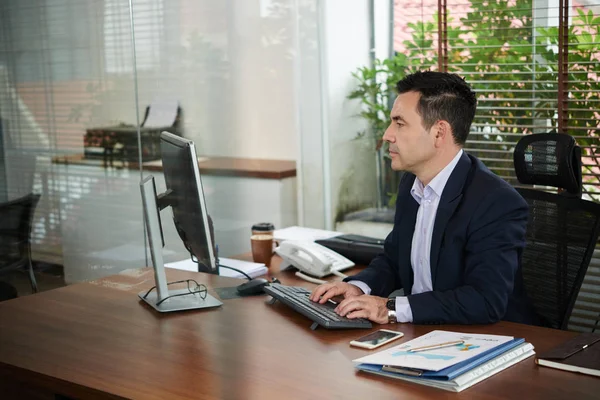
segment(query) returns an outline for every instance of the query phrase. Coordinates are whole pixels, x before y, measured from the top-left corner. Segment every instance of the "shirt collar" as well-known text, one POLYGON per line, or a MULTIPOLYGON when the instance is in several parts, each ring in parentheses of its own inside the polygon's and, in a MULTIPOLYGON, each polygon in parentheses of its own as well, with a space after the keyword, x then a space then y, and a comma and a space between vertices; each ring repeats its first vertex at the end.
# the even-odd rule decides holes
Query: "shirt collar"
POLYGON ((449 178, 463 153, 461 148, 457 154, 450 163, 445 166, 431 181, 428 185, 424 187, 421 181, 416 177, 411 190, 411 194, 418 204, 421 204, 421 200, 425 197, 428 198, 434 195, 440 198, 449 179, 449 178))

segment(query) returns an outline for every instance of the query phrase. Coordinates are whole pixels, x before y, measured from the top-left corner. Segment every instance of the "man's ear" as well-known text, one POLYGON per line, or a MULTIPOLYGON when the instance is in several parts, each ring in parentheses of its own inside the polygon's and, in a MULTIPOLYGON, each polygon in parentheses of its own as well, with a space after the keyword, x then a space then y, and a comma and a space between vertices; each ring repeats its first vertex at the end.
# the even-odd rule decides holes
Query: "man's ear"
POLYGON ((432 126, 433 130, 436 146, 440 146, 443 142, 449 138, 451 138, 452 134, 451 128, 448 122, 443 120, 439 120, 432 126))

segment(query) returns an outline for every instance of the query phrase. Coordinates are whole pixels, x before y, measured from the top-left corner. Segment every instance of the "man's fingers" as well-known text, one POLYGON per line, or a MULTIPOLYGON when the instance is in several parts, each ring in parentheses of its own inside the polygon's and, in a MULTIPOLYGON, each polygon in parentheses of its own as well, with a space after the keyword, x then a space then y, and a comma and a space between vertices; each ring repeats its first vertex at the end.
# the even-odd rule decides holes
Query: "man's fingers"
POLYGON ((337 306, 335 310, 337 314, 341 316, 345 316, 350 312, 364 308, 363 303, 357 297, 353 297, 344 300, 337 306))
POLYGON ((332 285, 333 284, 324 284, 316 287, 311 294, 309 298, 313 301, 318 301, 321 297, 332 285))
POLYGON ((337 306, 335 310, 338 315, 351 319, 358 318, 363 318, 368 319, 374 322, 384 324, 388 322, 386 310, 381 308, 385 308, 385 299, 366 295, 358 297, 353 297, 347 298, 337 306))
POLYGON ((338 295, 342 294, 342 291, 336 286, 331 286, 320 298, 319 300, 318 300, 320 304, 324 304, 325 303, 330 299, 338 295))
POLYGON ((318 302, 323 304, 332 298, 339 295, 343 295, 345 292, 342 287, 340 282, 330 284, 324 284, 317 287, 312 293, 309 297, 311 301, 318 302))
POLYGON ((367 310, 363 309, 362 309, 350 313, 346 315, 346 318, 350 319, 354 319, 359 318, 369 319, 369 313, 367 310))
POLYGON ((324 304, 329 300, 337 296, 342 296, 345 298, 358 296, 362 294, 362 290, 355 286, 347 283, 341 282, 336 282, 334 283, 329 283, 323 284, 314 289, 309 298, 310 300, 324 304))

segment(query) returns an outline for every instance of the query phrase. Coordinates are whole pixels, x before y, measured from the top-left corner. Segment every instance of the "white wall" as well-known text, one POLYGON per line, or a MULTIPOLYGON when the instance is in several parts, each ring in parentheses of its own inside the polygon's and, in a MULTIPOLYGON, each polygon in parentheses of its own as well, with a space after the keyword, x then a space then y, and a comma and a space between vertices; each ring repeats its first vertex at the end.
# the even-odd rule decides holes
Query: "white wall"
POLYGON ((298 19, 296 28, 298 40, 295 72, 296 114, 295 119, 297 126, 297 160, 298 196, 298 222, 307 227, 323 228, 325 224, 324 169, 324 145, 323 141, 324 121, 325 116, 323 90, 326 84, 321 73, 321 63, 324 44, 320 41, 321 27, 320 17, 321 13, 317 6, 319 0, 306 0, 297 2, 298 19))
POLYGON ((329 210, 325 212, 325 228, 332 229, 336 213, 348 211, 365 204, 373 204, 376 194, 374 143, 363 140, 356 140, 356 135, 366 127, 364 121, 357 116, 360 112, 360 102, 346 99, 356 83, 351 74, 360 67, 369 65, 370 37, 369 0, 346 1, 340 0, 332 0, 322 3, 322 19, 324 32, 321 38, 325 50, 322 54, 322 72, 325 76, 326 85, 323 90, 325 122, 323 134, 325 146, 324 167, 327 193, 324 199, 329 210))
POLYGON ((295 14, 295 1, 289 0, 279 2, 287 11, 280 15, 264 12, 261 18, 261 0, 238 0, 232 2, 230 25, 229 29, 231 65, 231 110, 225 110, 223 117, 232 121, 228 143, 218 149, 222 154, 226 152, 230 155, 263 158, 295 160, 297 150, 295 118, 294 79, 295 14))
POLYGON ((393 28, 393 0, 374 0, 374 27, 373 25, 375 40, 374 56, 378 59, 385 59, 391 57, 391 52, 393 28))

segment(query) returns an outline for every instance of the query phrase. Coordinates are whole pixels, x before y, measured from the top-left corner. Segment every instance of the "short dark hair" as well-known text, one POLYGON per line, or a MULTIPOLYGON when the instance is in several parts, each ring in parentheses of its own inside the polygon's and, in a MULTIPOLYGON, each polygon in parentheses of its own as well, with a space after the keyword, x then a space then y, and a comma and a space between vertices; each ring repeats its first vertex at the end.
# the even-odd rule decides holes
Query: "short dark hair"
POLYGON ((424 127, 429 130, 438 120, 445 120, 450 124, 455 142, 461 146, 466 142, 475 113, 477 104, 475 93, 463 78, 455 74, 430 71, 417 72, 407 76, 398 82, 396 87, 399 94, 413 91, 421 94, 417 109, 423 120, 424 127))

